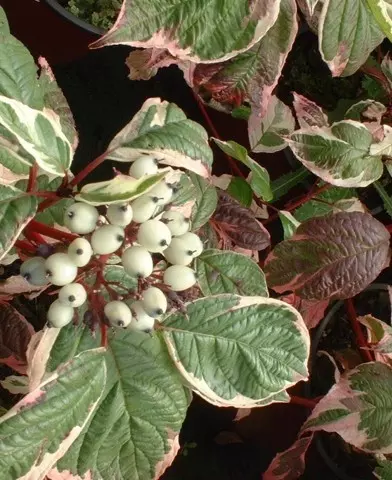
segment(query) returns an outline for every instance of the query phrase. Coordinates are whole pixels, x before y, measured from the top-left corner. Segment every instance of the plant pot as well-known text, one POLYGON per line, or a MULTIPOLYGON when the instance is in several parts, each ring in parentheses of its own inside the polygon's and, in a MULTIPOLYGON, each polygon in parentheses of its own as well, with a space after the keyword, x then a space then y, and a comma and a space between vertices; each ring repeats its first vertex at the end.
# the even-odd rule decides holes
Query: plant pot
POLYGON ((79 28, 85 31, 95 35, 100 36, 104 34, 105 30, 95 26, 81 19, 64 8, 60 4, 57 0, 43 0, 48 6, 52 8, 55 12, 74 25, 79 28))

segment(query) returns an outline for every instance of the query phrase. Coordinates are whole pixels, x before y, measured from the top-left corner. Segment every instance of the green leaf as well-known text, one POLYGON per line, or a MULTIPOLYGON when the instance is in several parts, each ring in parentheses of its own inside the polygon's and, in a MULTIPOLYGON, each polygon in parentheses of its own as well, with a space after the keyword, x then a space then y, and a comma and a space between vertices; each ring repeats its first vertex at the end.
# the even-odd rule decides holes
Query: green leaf
POLYGON ((104 277, 107 282, 114 282, 118 284, 111 287, 120 294, 125 295, 132 291, 137 291, 138 282, 136 277, 132 277, 126 273, 123 267, 119 265, 106 265, 104 269, 104 277))
POLYGON ((0 125, 0 162, 3 166, 17 175, 28 175, 30 168, 34 163, 34 158, 21 147, 15 135, 13 135, 0 125))
POLYGON ((59 176, 64 176, 71 164, 72 160, 72 154, 71 145, 63 133, 57 119, 46 113, 35 110, 14 100, 4 97, 0 97, 0 124, 9 132, 16 137, 22 148, 29 153, 43 170, 59 176))
MULTIPOLYGON (((152 480, 160 476, 173 459, 179 448, 178 436, 190 399, 188 390, 183 387, 182 379, 173 365, 164 344, 156 333, 148 334, 126 330, 118 330, 114 332, 108 332, 108 347, 106 357, 107 373, 107 382, 103 397, 92 419, 68 453, 56 466, 60 472, 70 471, 82 477, 89 472, 92 480, 113 479, 118 478, 152 480)), ((94 339, 87 327, 81 326, 63 327, 52 350, 49 368, 54 368, 68 358, 78 352, 100 344, 99 334, 94 339)))
POLYGON ((3 9, 1 9, 2 21, 2 27, 0 31, 0 95, 16 100, 32 108, 41 110, 43 107, 43 101, 42 96, 37 79, 37 68, 33 58, 26 47, 23 44, 10 34, 8 27, 7 20, 3 9))
POLYGON ((392 218, 392 198, 388 193, 383 186, 381 182, 377 181, 373 184, 377 191, 382 200, 383 200, 384 208, 388 215, 392 218))
POLYGON ((10 31, 8 22, 7 17, 3 8, 1 6, 0 8, 0 34, 2 35, 6 35, 10 34, 10 31))
POLYGON ((265 114, 261 116, 258 111, 252 113, 248 122, 248 131, 250 144, 252 152, 264 152, 271 153, 279 151, 283 149, 287 146, 286 142, 283 137, 292 133, 295 128, 295 121, 293 116, 289 107, 282 102, 275 96, 271 96, 267 105, 265 114))
POLYGON ((29 222, 33 218, 37 208, 37 201, 36 197, 26 195, 24 192, 11 186, 0 185, 0 259, 3 258, 12 247, 23 229, 29 222))
POLYGON ((194 174, 189 174, 193 184, 196 188, 196 202, 192 209, 191 221, 192 231, 196 231, 207 222, 214 212, 217 206, 218 198, 215 187, 199 176, 194 174))
POLYGON ((61 126, 62 130, 72 146, 73 151, 75 151, 78 144, 78 137, 73 116, 67 101, 62 91, 59 87, 52 71, 46 60, 41 57, 39 61, 41 69, 39 80, 39 84, 42 94, 45 108, 49 109, 59 116, 61 126))
POLYGON ((287 140, 292 151, 301 163, 313 173, 328 183, 343 187, 366 187, 382 176, 383 166, 381 160, 381 155, 372 155, 370 150, 373 140, 372 135, 365 126, 358 122, 350 120, 345 120, 334 124, 330 127, 319 128, 315 127, 299 130, 293 133, 287 140))
POLYGON ((367 4, 384 34, 392 41, 392 4, 391 0, 367 0, 367 4))
POLYGON ((124 162, 129 162, 137 159, 143 154, 155 155, 161 163, 180 168, 184 168, 205 177, 209 176, 213 159, 213 155, 208 143, 208 135, 204 128, 192 120, 187 119, 183 111, 174 104, 162 101, 158 98, 149 98, 143 105, 141 109, 133 118, 114 138, 108 148, 109 152, 108 159, 124 162))
POLYGON ((258 296, 268 297, 268 289, 265 280, 264 274, 258 265, 250 258, 244 255, 238 253, 213 249, 207 249, 196 260, 196 270, 198 278, 198 283, 204 296, 214 295, 224 293, 232 293, 247 296, 258 296))
POLYGON ((286 174, 281 176, 277 179, 271 182, 271 188, 274 202, 278 200, 292 189, 302 182, 310 176, 310 172, 305 168, 301 166, 301 167, 292 172, 286 174))
POLYGON ((157 174, 145 176, 137 180, 130 176, 119 174, 110 180, 88 184, 82 187, 79 194, 77 194, 75 198, 83 201, 92 205, 112 204, 132 200, 152 189, 154 185, 155 185, 164 178, 167 172, 163 172, 157 174))
POLYGON ((382 117, 387 110, 385 106, 381 103, 373 100, 367 99, 354 104, 349 108, 345 114, 345 119, 349 119, 357 121, 370 121, 374 122, 381 123, 382 117))
POLYGON ((0 418, 0 464, 2 480, 14 480, 23 476, 27 478, 44 478, 53 465, 70 447, 80 434, 84 426, 95 413, 99 401, 104 390, 106 378, 106 369, 102 349, 86 351, 76 357, 53 373, 36 389, 25 397, 7 413, 0 418))
POLYGON ((182 60, 189 60, 195 63, 212 61, 225 60, 235 56, 239 53, 248 49, 263 37, 276 20, 279 12, 279 0, 256 0, 250 4, 241 0, 226 0, 210 2, 195 0, 174 3, 170 0, 126 0, 114 27, 104 36, 93 44, 94 48, 115 44, 124 44, 137 47, 148 48, 165 48, 174 56, 182 60))
POLYGON ((225 294, 200 299, 186 305, 186 313, 175 312, 168 316, 162 324, 163 336, 173 359, 180 372, 197 393, 211 403, 221 406, 248 407, 257 406, 258 402, 269 399, 299 381, 307 378, 307 363, 309 352, 309 334, 300 314, 291 306, 278 300, 261 297, 242 297, 235 295, 225 294))
POLYGON ((242 146, 234 141, 222 141, 213 137, 215 142, 225 153, 246 165, 251 171, 250 185, 255 194, 266 201, 270 201, 272 198, 272 193, 270 187, 270 180, 269 175, 266 169, 258 164, 258 163, 248 156, 246 148, 242 146))
POLYGON ((251 113, 251 111, 250 107, 243 105, 242 106, 235 108, 232 110, 231 115, 234 118, 242 120, 248 120, 251 113))
POLYGON ((281 221, 283 229, 284 235, 284 240, 286 240, 292 237, 300 224, 300 222, 296 220, 294 216, 289 212, 281 210, 279 213, 279 217, 281 221))
POLYGON ((249 184, 246 180, 240 177, 233 177, 230 182, 228 186, 227 191, 231 196, 239 201, 244 206, 249 208, 252 202, 253 196, 252 189, 249 184))
POLYGON ((392 462, 387 460, 378 460, 379 466, 375 469, 374 473, 377 479, 382 480, 392 480, 392 462))
POLYGON ((382 41, 384 37, 376 21, 368 8, 366 0, 325 0, 319 20, 319 47, 323 58, 329 66, 333 76, 349 76, 356 72, 365 62, 370 54, 382 41))
POLYGON ((372 362, 360 365, 342 376, 340 380, 317 405, 304 426, 304 431, 316 431, 321 430, 338 433, 345 441, 366 452, 388 454, 392 453, 392 368, 382 363, 372 362))
POLYGON ((344 212, 311 219, 300 225, 293 236, 277 245, 267 258, 264 269, 269 287, 280 293, 292 291, 302 298, 308 300, 343 299, 353 297, 369 285, 389 263, 389 248, 390 234, 383 225, 369 214, 360 212, 344 212))

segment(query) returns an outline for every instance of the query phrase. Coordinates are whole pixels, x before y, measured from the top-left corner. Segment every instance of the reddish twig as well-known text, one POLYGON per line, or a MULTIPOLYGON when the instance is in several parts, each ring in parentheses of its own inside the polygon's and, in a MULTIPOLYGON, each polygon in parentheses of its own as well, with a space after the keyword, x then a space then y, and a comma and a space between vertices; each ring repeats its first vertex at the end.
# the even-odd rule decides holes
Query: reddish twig
POLYGON ((67 232, 62 231, 44 224, 35 220, 31 220, 28 225, 29 231, 33 231, 54 239, 63 240, 69 240, 71 241, 79 237, 77 235, 67 232))
POLYGON ((24 233, 27 239, 34 243, 38 245, 47 243, 42 236, 38 233, 29 228, 29 224, 25 229, 24 233))
POLYGON ((358 321, 357 316, 353 302, 351 298, 345 301, 346 310, 352 326, 353 330, 355 334, 360 353, 366 362, 370 362, 374 361, 372 354, 367 341, 361 328, 361 326, 358 321))
POLYGON ((290 398, 290 403, 297 405, 303 406, 308 408, 312 409, 317 405, 318 401, 318 400, 313 399, 309 399, 291 395, 290 398))
POLYGON ((36 162, 30 167, 29 174, 29 175, 27 187, 27 192, 33 192, 36 186, 36 182, 38 171, 38 165, 36 162))
POLYGON ((36 253, 36 247, 28 242, 29 241, 21 240, 16 240, 16 243, 15 241, 14 246, 20 250, 32 253, 36 253))
POLYGON ((73 178, 69 184, 70 187, 73 187, 79 184, 83 179, 100 165, 106 158, 110 152, 109 151, 105 151, 105 152, 96 158, 92 161, 80 172, 73 178))
POLYGON ((392 233, 392 224, 385 226, 388 231, 388 232, 392 233))

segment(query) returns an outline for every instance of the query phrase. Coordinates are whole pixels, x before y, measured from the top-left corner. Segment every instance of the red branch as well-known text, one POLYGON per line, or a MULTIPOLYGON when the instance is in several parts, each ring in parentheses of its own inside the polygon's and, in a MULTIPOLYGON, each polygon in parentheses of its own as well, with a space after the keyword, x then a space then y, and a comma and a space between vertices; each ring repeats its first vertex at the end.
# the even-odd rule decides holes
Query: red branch
POLYGON ((359 347, 360 352, 365 362, 370 362, 374 361, 372 354, 366 339, 357 318, 357 316, 354 305, 352 299, 347 299, 345 302, 346 310, 348 315, 354 332, 356 337, 357 343, 358 348, 359 347))
POLYGON ((29 177, 27 187, 27 192, 31 192, 35 189, 36 185, 36 181, 38 172, 38 164, 35 162, 30 168, 29 173, 29 177))
POLYGON ((105 152, 96 158, 87 165, 82 171, 77 174, 69 184, 70 187, 73 187, 79 184, 85 177, 99 166, 105 159, 110 152, 109 151, 105 151, 105 152))
POLYGON ((290 403, 297 405, 303 406, 308 408, 312 409, 317 405, 318 401, 318 400, 304 398, 296 396, 291 395, 290 398, 290 403))
POLYGON ((63 240, 69 240, 71 241, 79 237, 77 235, 67 232, 62 231, 49 226, 35 220, 31 220, 29 224, 28 223, 29 230, 43 235, 54 239, 63 240))
POLYGON ((28 225, 25 230, 24 233, 27 239, 34 243, 38 245, 47 243, 41 235, 30 228, 29 229, 29 225, 28 225))
POLYGON ((36 247, 35 247, 27 241, 23 240, 16 240, 14 246, 20 250, 33 253, 36 253, 36 247))

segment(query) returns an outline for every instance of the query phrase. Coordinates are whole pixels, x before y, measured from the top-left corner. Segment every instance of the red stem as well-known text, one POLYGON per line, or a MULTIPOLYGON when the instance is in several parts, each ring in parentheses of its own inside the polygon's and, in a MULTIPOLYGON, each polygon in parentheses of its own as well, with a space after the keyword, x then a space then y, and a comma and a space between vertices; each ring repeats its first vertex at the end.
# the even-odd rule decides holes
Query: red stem
POLYGON ((37 245, 41 244, 45 244, 47 243, 42 236, 38 233, 29 228, 29 224, 25 229, 24 233, 27 239, 28 239, 32 242, 36 243, 37 245))
POLYGON ((55 239, 62 240, 69 240, 71 241, 80 237, 71 233, 62 231, 49 226, 35 220, 31 220, 28 225, 30 229, 45 236, 55 239))
POLYGON ((110 152, 109 151, 105 151, 104 153, 97 157, 86 166, 82 171, 77 174, 69 184, 70 187, 73 187, 79 184, 84 178, 101 164, 105 159, 110 152))
POLYGON ((36 247, 35 247, 27 241, 23 240, 16 240, 15 244, 13 245, 17 248, 23 251, 31 252, 32 253, 36 253, 36 247))
POLYGON ((365 362, 370 362, 374 361, 372 354, 359 322, 358 322, 353 300, 350 298, 345 301, 346 310, 348 314, 353 330, 355 334, 360 353, 362 356, 365 362))
POLYGON ((388 225, 387 224, 386 228, 388 231, 388 232, 392 233, 392 224, 388 225))
POLYGON ((309 399, 291 395, 290 398, 290 403, 297 405, 299 405, 312 409, 317 405, 318 401, 313 399, 309 399))
POLYGON ((29 177, 27 187, 27 192, 31 192, 35 189, 36 185, 36 181, 38 172, 38 164, 35 162, 30 168, 29 173, 29 177))

